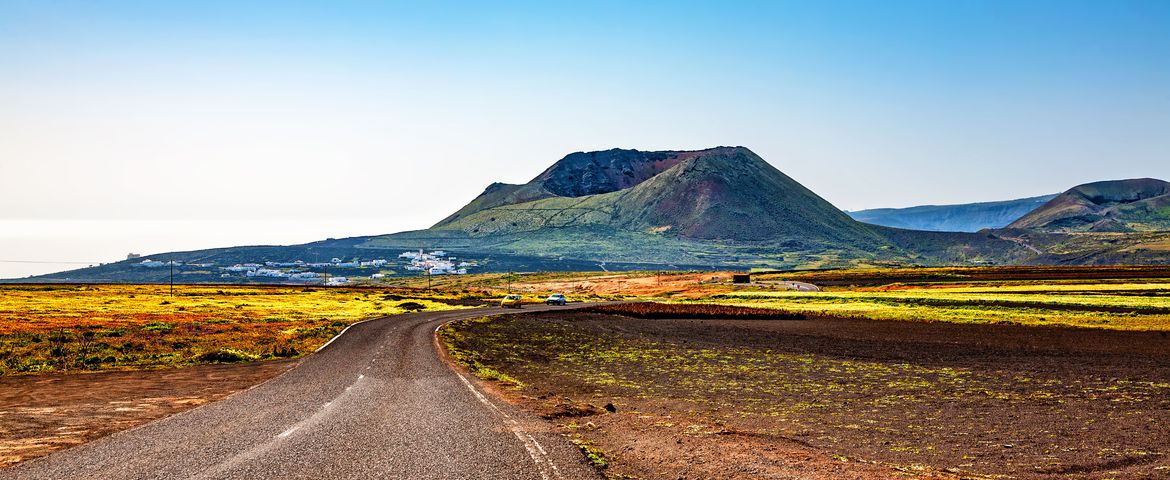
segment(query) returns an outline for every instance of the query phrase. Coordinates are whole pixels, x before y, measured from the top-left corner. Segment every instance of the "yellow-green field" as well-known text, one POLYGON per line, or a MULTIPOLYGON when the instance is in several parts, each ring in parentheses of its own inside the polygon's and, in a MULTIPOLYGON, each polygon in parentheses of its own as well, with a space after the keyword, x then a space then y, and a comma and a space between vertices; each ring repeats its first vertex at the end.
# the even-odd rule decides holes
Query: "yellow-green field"
POLYGON ((820 292, 800 292, 746 289, 719 294, 702 300, 731 305, 782 309, 810 314, 890 320, 972 323, 1002 323, 1038 326, 1053 325, 1131 330, 1170 330, 1170 283, 1092 283, 1070 284, 1033 281, 1026 284, 1006 284, 942 287, 938 285, 902 286, 886 289, 838 289, 820 292))
POLYGON ((36 286, 0 286, 0 375, 85 370, 156 368, 203 363, 249 361, 262 359, 295 357, 311 352, 351 323, 364 319, 421 309, 430 310, 460 308, 447 303, 458 298, 473 299, 475 294, 444 294, 378 289, 350 289, 286 287, 181 286, 171 297, 167 286, 141 285, 40 285, 36 286))

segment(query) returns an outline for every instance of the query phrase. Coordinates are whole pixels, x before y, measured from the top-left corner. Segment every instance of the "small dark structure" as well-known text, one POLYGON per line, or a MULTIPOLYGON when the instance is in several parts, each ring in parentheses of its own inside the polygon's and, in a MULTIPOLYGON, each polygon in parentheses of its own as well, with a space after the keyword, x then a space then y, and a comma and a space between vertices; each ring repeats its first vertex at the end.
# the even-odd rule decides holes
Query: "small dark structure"
POLYGON ((732 283, 737 284, 747 284, 751 283, 751 278, 750 274, 732 274, 732 283))

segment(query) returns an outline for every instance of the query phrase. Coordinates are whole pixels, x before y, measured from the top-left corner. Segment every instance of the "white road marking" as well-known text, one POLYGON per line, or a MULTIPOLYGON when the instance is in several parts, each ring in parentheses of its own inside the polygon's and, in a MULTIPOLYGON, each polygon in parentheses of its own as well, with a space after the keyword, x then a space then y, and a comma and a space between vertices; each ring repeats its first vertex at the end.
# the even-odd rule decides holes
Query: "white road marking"
POLYGON ((531 435, 526 433, 528 437, 541 453, 544 455, 547 462, 552 471, 555 478, 562 478, 562 477, 557 466, 547 457, 548 453, 538 441, 531 435))
POLYGON ((348 326, 316 350, 313 352, 315 353, 319 352, 328 346, 347 332, 352 325, 348 326))
MULTIPOLYGON (((453 370, 453 372, 473 394, 477 399, 491 410, 502 417, 509 428, 522 443, 540 472, 542 479, 547 480, 564 478, 557 467, 548 456, 547 452, 533 436, 524 431, 517 421, 513 419, 505 412, 499 408, 478 391, 474 386, 462 373, 453 370)), ((435 328, 433 337, 436 351, 441 351, 441 346, 438 339, 438 332, 448 321, 435 328)))
POLYGON ((522 429, 518 423, 479 392, 465 376, 458 372, 454 372, 463 383, 474 395, 478 400, 504 419, 506 424, 512 432, 521 442, 540 472, 542 479, 547 480, 554 478, 559 479, 563 478, 556 466, 547 455, 547 451, 529 434, 522 429))
POLYGON ((279 434, 271 441, 256 445, 220 463, 210 466, 192 478, 197 479, 206 479, 215 478, 241 464, 260 457, 277 446, 282 441, 304 427, 318 422, 331 411, 331 405, 348 394, 352 387, 361 382, 364 376, 356 382, 347 387, 339 396, 326 403, 309 417, 293 425, 279 434))
POLYGON ((344 334, 351 328, 357 325, 371 321, 387 317, 376 317, 378 318, 373 318, 356 322, 348 326, 320 347, 313 352, 315 353, 319 352, 339 338, 344 334))
POLYGON ((364 323, 382 319, 389 317, 384 316, 380 317, 372 318, 356 322, 348 326, 316 350, 314 350, 314 353, 320 352, 322 350, 346 333, 349 329, 353 327, 364 323))

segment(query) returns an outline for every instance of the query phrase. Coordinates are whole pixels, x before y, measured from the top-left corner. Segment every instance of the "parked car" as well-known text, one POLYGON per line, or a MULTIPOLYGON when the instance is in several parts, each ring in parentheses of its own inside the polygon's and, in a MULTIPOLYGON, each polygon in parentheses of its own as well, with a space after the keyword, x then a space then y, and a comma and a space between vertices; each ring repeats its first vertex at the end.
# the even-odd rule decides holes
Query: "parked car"
POLYGON ((522 303, 520 295, 516 294, 508 294, 501 302, 501 307, 506 308, 522 308, 522 303))
POLYGON ((545 301, 546 304, 551 305, 557 305, 564 306, 566 303, 566 299, 564 295, 557 293, 559 294, 553 294, 548 297, 545 301))

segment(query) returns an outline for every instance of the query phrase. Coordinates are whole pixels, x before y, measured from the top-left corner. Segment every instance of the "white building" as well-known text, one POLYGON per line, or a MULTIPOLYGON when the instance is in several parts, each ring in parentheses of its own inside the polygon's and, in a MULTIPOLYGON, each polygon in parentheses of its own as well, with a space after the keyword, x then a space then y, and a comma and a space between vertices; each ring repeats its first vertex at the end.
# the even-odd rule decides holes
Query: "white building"
POLYGON ((282 271, 274 269, 262 268, 255 270, 255 276, 269 277, 278 278, 285 278, 289 277, 289 274, 282 271))

